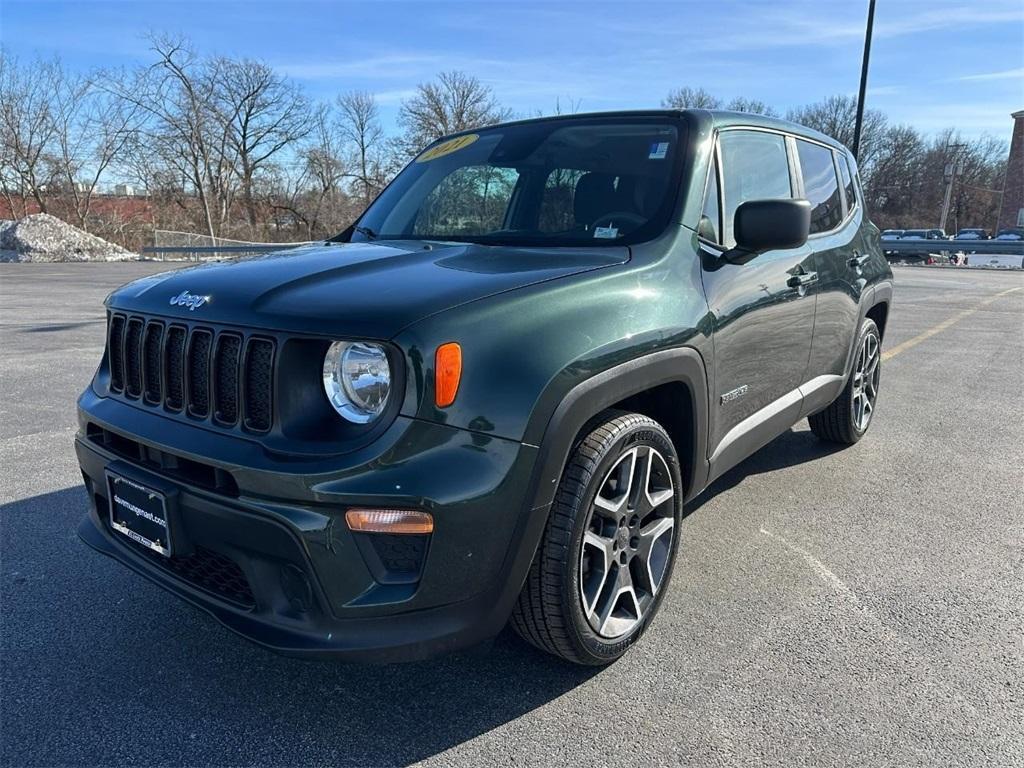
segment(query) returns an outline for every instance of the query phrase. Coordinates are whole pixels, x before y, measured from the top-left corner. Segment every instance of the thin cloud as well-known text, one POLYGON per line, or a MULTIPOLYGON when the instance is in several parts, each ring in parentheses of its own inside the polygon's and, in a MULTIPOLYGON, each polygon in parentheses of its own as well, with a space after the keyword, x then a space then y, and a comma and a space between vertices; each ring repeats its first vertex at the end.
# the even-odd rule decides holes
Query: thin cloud
POLYGON ((381 105, 392 105, 399 104, 416 94, 416 89, 412 88, 400 89, 375 92, 373 95, 376 102, 381 105))
POLYGON ((1024 67, 1019 68, 967 75, 955 78, 956 81, 986 81, 1010 79, 1024 80, 1024 67))

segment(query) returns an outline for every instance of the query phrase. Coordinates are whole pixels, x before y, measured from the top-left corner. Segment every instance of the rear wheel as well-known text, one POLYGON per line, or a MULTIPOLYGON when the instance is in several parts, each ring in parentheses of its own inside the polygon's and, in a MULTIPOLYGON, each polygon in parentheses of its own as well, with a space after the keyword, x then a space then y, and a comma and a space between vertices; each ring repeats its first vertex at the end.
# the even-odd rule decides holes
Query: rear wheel
POLYGON ((837 399, 822 411, 809 417, 811 431, 822 440, 845 444, 854 444, 865 434, 871 423, 876 405, 880 382, 881 342, 877 326, 873 320, 865 319, 858 338, 853 371, 844 389, 837 399))
POLYGON ((556 494, 545 532, 512 616, 512 626, 525 639, 541 649, 576 663, 592 665, 606 664, 618 658, 639 638, 658 610, 674 564, 682 506, 682 487, 678 459, 668 434, 656 421, 639 414, 610 415, 606 420, 584 437, 572 454, 556 494))

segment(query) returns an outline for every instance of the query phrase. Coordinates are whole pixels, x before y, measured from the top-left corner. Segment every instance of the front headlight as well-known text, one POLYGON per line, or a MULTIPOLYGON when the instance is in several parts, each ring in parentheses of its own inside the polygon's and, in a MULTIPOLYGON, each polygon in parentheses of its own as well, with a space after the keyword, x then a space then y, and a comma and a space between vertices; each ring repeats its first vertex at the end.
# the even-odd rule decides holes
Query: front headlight
POLYGON ((380 416, 387 404, 391 386, 392 374, 387 354, 382 346, 369 342, 338 341, 331 344, 324 359, 323 372, 324 389, 329 401, 340 416, 353 423, 366 424, 380 416))

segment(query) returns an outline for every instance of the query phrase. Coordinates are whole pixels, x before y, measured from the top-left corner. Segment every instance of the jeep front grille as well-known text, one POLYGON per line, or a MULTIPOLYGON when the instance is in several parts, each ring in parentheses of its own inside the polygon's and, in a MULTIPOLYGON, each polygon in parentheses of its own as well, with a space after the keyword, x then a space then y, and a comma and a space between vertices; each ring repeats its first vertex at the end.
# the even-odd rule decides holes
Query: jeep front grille
POLYGON ((276 349, 274 339, 231 331, 116 313, 111 316, 108 328, 108 357, 111 392, 130 401, 137 401, 211 422, 223 427, 239 427, 252 432, 268 432, 273 424, 273 376, 276 349))

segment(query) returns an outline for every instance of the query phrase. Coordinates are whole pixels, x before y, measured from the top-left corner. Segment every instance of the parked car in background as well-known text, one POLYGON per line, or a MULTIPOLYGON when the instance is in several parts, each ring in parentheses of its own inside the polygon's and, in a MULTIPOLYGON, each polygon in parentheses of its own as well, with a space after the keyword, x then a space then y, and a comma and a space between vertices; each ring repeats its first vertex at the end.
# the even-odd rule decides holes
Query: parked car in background
POLYGON ((880 238, 883 242, 883 253, 887 259, 896 255, 896 251, 887 249, 884 246, 884 241, 890 241, 899 240, 905 231, 901 229, 888 229, 881 232, 880 238))
POLYGON ((969 240, 990 239, 990 235, 987 230, 979 228, 965 228, 960 230, 959 230, 954 239, 957 240, 969 240))
POLYGON ((999 231, 994 239, 1002 241, 1020 241, 1024 240, 1024 228, 1008 228, 999 231))
POLYGON ((905 230, 903 235, 900 239, 901 244, 910 241, 920 241, 922 246, 918 249, 908 250, 900 250, 896 252, 896 261, 908 263, 917 263, 922 262, 929 263, 933 263, 932 252, 933 248, 927 241, 933 238, 928 235, 933 230, 919 229, 912 229, 910 230, 905 230))
MULTIPOLYGON (((987 230, 980 228, 965 228, 959 230, 957 234, 954 238, 955 241, 974 241, 991 239, 991 235, 987 230)), ((959 252, 969 255, 976 252, 965 248, 959 252)))

